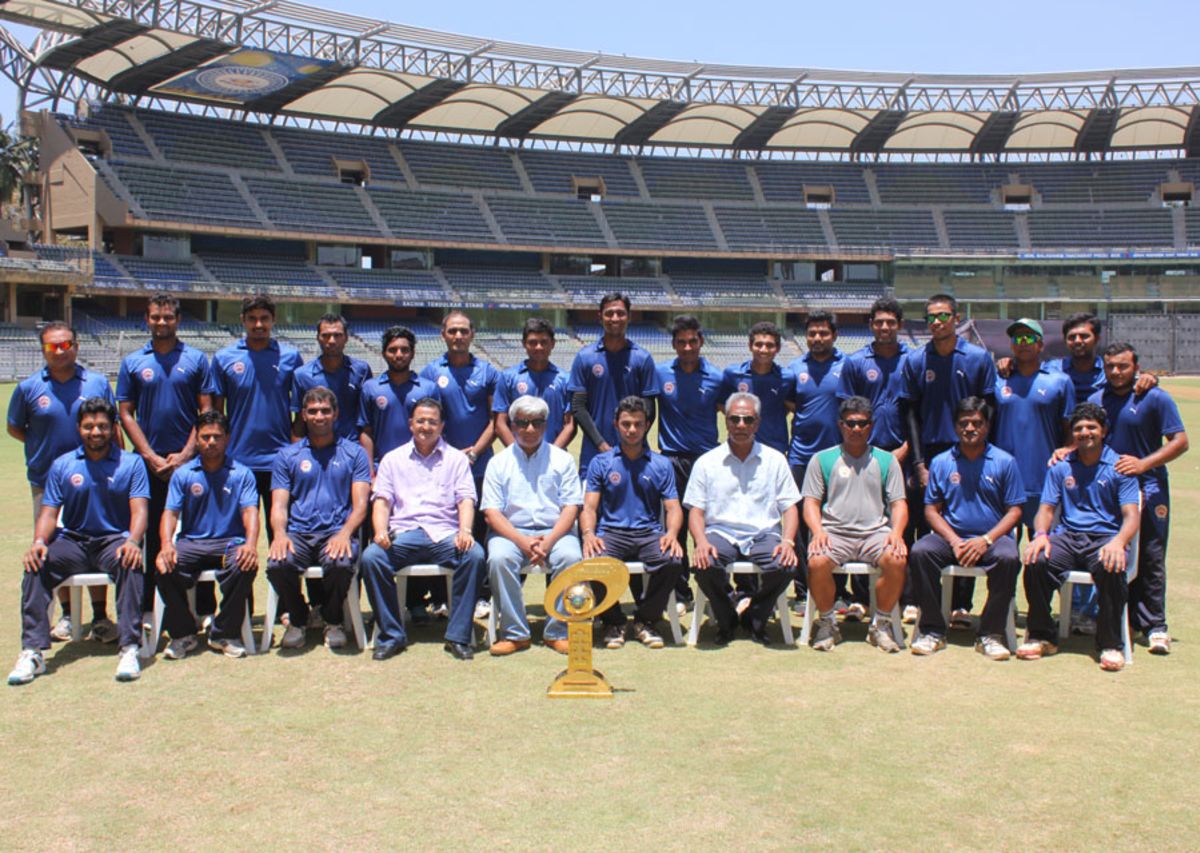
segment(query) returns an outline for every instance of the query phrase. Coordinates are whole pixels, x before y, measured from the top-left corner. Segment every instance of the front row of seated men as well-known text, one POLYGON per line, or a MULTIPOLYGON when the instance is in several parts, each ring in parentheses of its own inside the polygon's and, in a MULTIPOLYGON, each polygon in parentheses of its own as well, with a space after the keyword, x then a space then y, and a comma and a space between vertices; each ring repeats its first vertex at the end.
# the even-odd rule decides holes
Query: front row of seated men
MULTIPOLYGON (((903 475, 893 456, 871 447, 872 404, 861 396, 843 400, 837 415, 843 443, 817 454, 798 490, 783 455, 755 440, 762 409, 755 395, 737 392, 726 403, 727 442, 698 458, 683 498, 695 547, 691 564, 716 617, 718 646, 728 644, 740 625, 761 644, 772 607, 802 566, 796 547, 801 505, 808 530, 807 573, 817 616, 812 646, 828 652, 840 639, 833 612, 833 571, 849 561, 877 566, 876 605, 867 639, 887 653, 902 648, 894 614, 908 565, 922 614, 914 654, 931 654, 945 647, 945 624, 939 604, 942 570, 949 565, 976 566, 988 574, 988 594, 976 648, 992 660, 1008 658, 1003 629, 1020 568, 1014 536, 1026 498, 1013 457, 988 443, 989 409, 980 398, 963 398, 954 413, 958 444, 932 460, 925 516, 932 531, 908 553, 901 534, 907 522, 903 475), (726 571, 738 560, 758 566, 757 586, 739 614, 726 571)), ((486 566, 498 598, 501 632, 491 654, 507 655, 530 646, 519 572, 544 563, 553 575, 587 555, 641 562, 650 577, 637 605, 632 635, 651 649, 664 645, 656 627, 683 566, 679 541, 684 515, 669 462, 645 446, 649 417, 644 401, 630 396, 617 407, 618 446, 593 458, 582 490, 572 456, 546 442, 546 402, 526 395, 513 402, 508 413, 517 438, 487 468, 480 505, 490 525, 487 559, 472 535, 476 493, 467 456, 444 442, 441 403, 424 398, 411 409, 412 440, 382 458, 374 482, 371 544, 361 553, 361 572, 377 622, 374 660, 387 660, 407 647, 394 576, 413 563, 436 563, 453 569, 453 595, 444 649, 459 660, 473 657, 472 605, 486 566), (578 514, 583 546, 573 532, 578 514)), ((26 683, 45 670, 51 592, 70 576, 98 568, 116 582, 120 640, 117 680, 136 680, 141 620, 140 542, 146 528, 147 478, 141 458, 113 444, 115 412, 107 401, 93 397, 78 410, 82 447, 52 464, 33 543, 24 558, 22 651, 8 683, 26 683)), ((1083 404, 1069 418, 1074 450, 1051 467, 1024 562, 1029 631, 1016 656, 1031 660, 1056 652, 1049 599, 1071 570, 1089 571, 1101 597, 1096 640, 1103 669, 1120 669, 1124 662, 1120 620, 1128 597, 1125 566, 1140 519, 1137 481, 1117 471, 1115 453, 1104 445, 1106 413, 1099 405, 1083 404)), ((323 567, 325 644, 342 646, 341 609, 353 575, 372 477, 363 448, 334 434, 338 400, 326 388, 314 388, 301 403, 307 436, 277 455, 272 480, 274 506, 267 578, 285 605, 283 647, 303 646, 307 612, 298 581, 309 565, 323 567)), ((198 457, 173 474, 160 533, 165 544, 157 562, 170 642, 164 657, 178 660, 200 644, 186 594, 199 572, 214 568, 224 597, 207 642, 230 657, 246 654, 237 639, 257 567, 257 503, 253 474, 226 455, 228 421, 210 411, 197 419, 198 457)), ((617 648, 625 641, 625 615, 616 607, 601 616, 606 647, 617 648)), ((566 652, 563 625, 549 619, 542 638, 555 651, 566 652)))

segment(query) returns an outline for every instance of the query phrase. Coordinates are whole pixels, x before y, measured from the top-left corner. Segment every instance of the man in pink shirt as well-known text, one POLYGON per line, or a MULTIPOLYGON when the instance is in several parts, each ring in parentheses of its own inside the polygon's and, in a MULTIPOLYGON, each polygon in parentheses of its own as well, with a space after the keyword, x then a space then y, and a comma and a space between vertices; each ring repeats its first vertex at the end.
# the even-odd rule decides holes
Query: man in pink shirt
POLYGON ((387 453, 379 463, 371 507, 375 536, 361 558, 361 570, 378 628, 372 659, 383 661, 407 649, 408 642, 401 618, 395 582, 396 571, 417 563, 436 563, 453 569, 453 599, 443 649, 459 660, 473 659, 473 610, 484 565, 484 551, 471 534, 475 511, 476 492, 468 457, 442 440, 443 412, 440 402, 426 397, 415 404, 409 422, 412 440, 387 453))

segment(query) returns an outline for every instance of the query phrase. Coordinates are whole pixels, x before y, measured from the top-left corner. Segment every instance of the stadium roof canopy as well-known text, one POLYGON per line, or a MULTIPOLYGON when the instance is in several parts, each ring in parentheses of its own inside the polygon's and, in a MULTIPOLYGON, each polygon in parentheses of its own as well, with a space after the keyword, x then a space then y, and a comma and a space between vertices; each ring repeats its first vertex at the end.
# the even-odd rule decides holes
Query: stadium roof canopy
POLYGON ((1020 156, 1045 153, 1090 156, 1118 151, 1163 151, 1200 157, 1200 67, 1002 75, 912 74, 727 65, 634 58, 481 39, 383 22, 281 0, 0 0, 0 17, 43 30, 28 48, 0 26, 0 65, 21 88, 22 108, 64 110, 83 98, 120 99, 147 106, 228 110, 236 116, 466 136, 624 147, 832 153, 856 157, 897 155, 1020 156))

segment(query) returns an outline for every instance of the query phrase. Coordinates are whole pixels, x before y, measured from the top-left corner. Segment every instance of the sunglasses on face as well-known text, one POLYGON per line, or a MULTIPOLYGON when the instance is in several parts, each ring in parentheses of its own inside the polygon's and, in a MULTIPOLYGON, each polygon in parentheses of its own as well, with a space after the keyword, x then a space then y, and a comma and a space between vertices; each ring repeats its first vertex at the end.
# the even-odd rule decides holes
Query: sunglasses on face
POLYGON ((730 423, 734 425, 751 425, 757 421, 757 416, 751 415, 727 415, 727 418, 730 423))
POLYGON ((847 428, 855 430, 864 430, 870 428, 872 421, 868 419, 845 419, 841 421, 847 428))
POLYGON ((546 419, 542 418, 530 419, 515 418, 513 422, 517 429, 524 429, 532 427, 541 429, 546 423, 546 419))
POLYGON ((46 343, 42 346, 44 353, 51 354, 56 352, 65 353, 72 349, 75 345, 75 341, 64 341, 56 343, 46 343))
POLYGON ((1042 339, 1035 334, 1019 334, 1012 336, 1011 340, 1014 345, 1032 345, 1037 343, 1042 339))
POLYGON ((944 323, 952 319, 954 315, 950 312, 938 312, 936 313, 928 313, 926 316, 927 323, 939 322, 944 323))

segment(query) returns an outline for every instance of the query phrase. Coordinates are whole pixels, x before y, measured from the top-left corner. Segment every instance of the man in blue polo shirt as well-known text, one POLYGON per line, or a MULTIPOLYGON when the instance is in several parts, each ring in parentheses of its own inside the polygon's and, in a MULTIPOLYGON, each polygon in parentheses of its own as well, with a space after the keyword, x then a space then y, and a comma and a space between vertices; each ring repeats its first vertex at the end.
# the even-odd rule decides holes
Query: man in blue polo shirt
MULTIPOLYGON (((682 567, 683 552, 678 541, 683 524, 683 513, 676 488, 674 472, 668 459, 648 449, 645 438, 648 427, 648 410, 642 397, 630 395, 619 402, 615 419, 620 446, 594 456, 589 466, 580 524, 585 558, 604 556, 642 562, 650 578, 637 604, 632 628, 635 638, 650 649, 663 648, 662 636, 655 630, 682 567), (660 517, 666 512, 665 530, 660 517)), ((610 649, 621 648, 625 643, 626 619, 618 601, 598 616, 605 627, 605 646, 610 649)))
POLYGON ((570 412, 567 388, 569 376, 549 360, 555 345, 555 333, 553 325, 543 318, 534 317, 527 320, 522 331, 522 343, 527 355, 526 360, 502 372, 497 383, 492 405, 496 434, 505 446, 511 446, 516 440, 508 415, 509 406, 521 396, 530 395, 546 401, 548 410, 545 434, 553 445, 564 449, 569 445, 575 434, 574 420, 570 412))
MULTIPOLYGON (((261 502, 269 518, 271 502, 271 472, 275 456, 290 443, 292 400, 296 392, 294 376, 304 362, 297 348, 272 338, 275 315, 275 303, 266 295, 259 294, 244 298, 241 314, 245 335, 241 340, 218 351, 212 359, 208 391, 213 395, 214 409, 225 412, 230 422, 229 454, 254 472, 261 502)), ((268 540, 274 533, 268 528, 268 540)))
POLYGON ((1142 503, 1137 576, 1129 585, 1129 593, 1132 629, 1146 633, 1151 653, 1169 655, 1171 642, 1165 613, 1166 561, 1170 502, 1167 464, 1187 451, 1189 444, 1176 404, 1165 391, 1157 387, 1143 393, 1135 392, 1138 363, 1136 350, 1127 343, 1112 343, 1103 352, 1106 388, 1092 395, 1089 402, 1101 404, 1108 418, 1106 443, 1119 457, 1116 464, 1117 472, 1137 479, 1141 487, 1142 503))
MULTIPOLYGON (((7 433, 23 443, 28 478, 33 500, 35 523, 40 513, 46 478, 51 465, 61 454, 80 446, 80 434, 77 419, 78 408, 85 399, 97 396, 116 404, 106 378, 77 364, 78 344, 74 330, 64 322, 52 321, 41 328, 40 341, 45 367, 17 385, 10 400, 7 422, 7 433)), ((93 610, 92 638, 109 644, 117 639, 116 628, 106 614, 106 588, 97 586, 91 590, 93 610)), ((65 640, 70 638, 69 596, 64 589, 60 594, 63 615, 50 632, 53 639, 65 640)), ((119 430, 115 435, 118 446, 122 445, 119 430)))
POLYGON ((1075 450, 1052 467, 1046 478, 1032 542, 1025 556, 1024 590, 1029 604, 1026 641, 1016 650, 1018 659, 1035 660, 1057 652, 1055 624, 1050 611, 1050 599, 1072 569, 1089 571, 1100 596, 1096 638, 1102 669, 1119 671, 1124 665, 1121 619, 1128 596, 1126 565, 1128 548, 1139 528, 1138 480, 1117 470, 1118 456, 1104 441, 1108 420, 1103 408, 1091 402, 1077 406, 1069 421, 1075 450), (1060 524, 1050 532, 1058 511, 1060 524))
POLYGON ((374 375, 369 363, 344 354, 348 336, 348 323, 341 314, 327 313, 318 320, 316 337, 321 351, 320 357, 301 366, 295 373, 295 392, 293 396, 293 410, 296 416, 293 425, 293 433, 300 438, 304 435, 305 423, 300 410, 300 402, 309 390, 318 387, 328 388, 336 395, 338 403, 338 417, 336 435, 356 443, 359 439, 358 419, 364 384, 374 375))
POLYGON ((991 660, 1006 660, 1011 656, 1004 637, 1006 620, 1020 570, 1020 560, 1013 531, 1020 522, 1025 493, 1018 464, 1010 454, 988 442, 989 416, 987 403, 980 397, 966 397, 956 405, 955 420, 959 444, 932 460, 925 500, 925 517, 932 531, 917 541, 909 554, 909 571, 920 612, 920 637, 911 644, 913 655, 930 655, 944 648, 947 625, 941 609, 942 571, 949 566, 978 567, 987 573, 988 595, 980 621, 975 648, 991 660))
POLYGON ((333 391, 320 386, 307 391, 302 401, 301 416, 305 423, 306 438, 285 448, 276 459, 272 480, 273 493, 271 524, 276 534, 269 550, 268 579, 286 608, 281 648, 303 648, 309 611, 300 590, 300 577, 310 566, 320 564, 324 573, 320 582, 325 646, 330 649, 342 648, 347 642, 342 626, 344 600, 353 580, 359 549, 358 531, 366 517, 371 480, 370 465, 363 447, 336 433, 339 420, 338 401, 333 391))
POLYGON ((392 326, 383 333, 381 348, 388 369, 383 375, 369 379, 364 383, 358 418, 360 441, 373 465, 378 463, 385 454, 411 440, 409 421, 413 407, 418 400, 429 397, 439 399, 440 393, 435 382, 418 377, 410 368, 415 354, 416 338, 412 331, 402 326, 392 326))
POLYGON ((196 418, 197 457, 179 467, 172 477, 160 531, 163 545, 157 560, 160 593, 164 606, 164 627, 171 639, 163 656, 169 660, 180 660, 199 646, 196 621, 188 605, 187 590, 196 584, 196 577, 203 571, 216 569, 223 599, 209 629, 208 645, 230 658, 243 658, 247 652, 241 642, 241 628, 257 570, 257 546, 259 530, 258 491, 253 472, 227 455, 230 422, 220 411, 206 411, 196 418))
POLYGON ((77 431, 83 446, 60 455, 50 466, 32 544, 22 559, 25 571, 22 587, 22 651, 7 683, 24 685, 46 670, 42 651, 50 647, 49 607, 53 588, 74 575, 99 569, 115 581, 120 653, 115 677, 122 682, 139 678, 138 644, 141 633, 143 568, 140 543, 144 534, 149 490, 144 463, 138 455, 118 449, 113 440, 116 427, 116 411, 112 403, 101 397, 88 397, 77 408, 77 431), (56 529, 60 511, 62 528, 56 529))
POLYGON ((751 393, 760 399, 761 418, 756 439, 763 444, 786 455, 790 447, 787 419, 789 412, 793 410, 794 378, 788 369, 781 367, 776 360, 781 350, 781 332, 773 322, 761 321, 751 327, 748 334, 748 342, 751 358, 741 364, 725 368, 718 399, 722 406, 733 393, 751 393))
MULTIPOLYGON (((209 361, 203 352, 182 342, 178 337, 180 315, 178 299, 168 293, 157 293, 148 300, 145 320, 151 336, 149 342, 123 359, 117 379, 116 396, 121 423, 134 449, 143 459, 149 475, 150 493, 145 550, 145 575, 143 611, 153 611, 157 555, 161 546, 160 525, 171 477, 176 470, 195 455, 195 420, 199 413, 211 408, 211 398, 204 390, 208 381, 209 361)), ((198 613, 212 613, 214 601, 206 608, 202 602, 197 603, 198 613)))
POLYGON ((606 452, 619 443, 614 420, 618 403, 627 396, 634 395, 646 398, 649 421, 653 422, 656 411, 654 399, 660 395, 659 379, 653 359, 647 351, 627 338, 631 302, 625 294, 616 291, 605 294, 600 301, 600 317, 604 335, 594 344, 585 345, 574 358, 567 390, 572 394, 571 410, 584 435, 580 455, 581 471, 586 472, 592 458, 599 453, 606 452))

